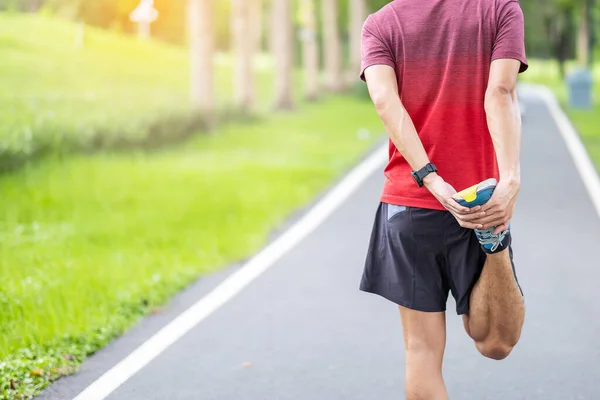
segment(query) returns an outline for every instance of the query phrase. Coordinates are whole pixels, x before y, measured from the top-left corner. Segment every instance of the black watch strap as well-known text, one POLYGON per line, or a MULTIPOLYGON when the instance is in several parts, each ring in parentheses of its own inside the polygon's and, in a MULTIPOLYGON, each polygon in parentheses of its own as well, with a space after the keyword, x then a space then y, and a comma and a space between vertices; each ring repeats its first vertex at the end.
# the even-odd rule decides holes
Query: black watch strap
POLYGON ((417 171, 412 171, 411 173, 413 177, 417 183, 419 187, 423 187, 424 183, 423 181, 426 176, 432 173, 437 172, 437 169, 433 163, 429 163, 426 165, 421 169, 417 171))

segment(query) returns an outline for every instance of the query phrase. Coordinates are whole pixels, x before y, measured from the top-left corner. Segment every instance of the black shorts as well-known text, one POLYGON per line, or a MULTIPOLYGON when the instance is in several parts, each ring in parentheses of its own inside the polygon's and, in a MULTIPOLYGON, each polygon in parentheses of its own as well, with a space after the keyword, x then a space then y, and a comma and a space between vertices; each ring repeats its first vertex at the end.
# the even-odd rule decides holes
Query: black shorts
MULTIPOLYGON (((473 230, 462 228, 450 212, 392 205, 381 203, 378 209, 368 251, 364 272, 360 286, 361 290, 379 295, 399 305, 415 310, 429 312, 445 312, 448 293, 451 292, 456 302, 456 308, 459 315, 468 313, 471 292, 481 273, 486 257, 478 242, 473 230)), ((509 247, 511 263, 513 259, 513 249, 509 247)))

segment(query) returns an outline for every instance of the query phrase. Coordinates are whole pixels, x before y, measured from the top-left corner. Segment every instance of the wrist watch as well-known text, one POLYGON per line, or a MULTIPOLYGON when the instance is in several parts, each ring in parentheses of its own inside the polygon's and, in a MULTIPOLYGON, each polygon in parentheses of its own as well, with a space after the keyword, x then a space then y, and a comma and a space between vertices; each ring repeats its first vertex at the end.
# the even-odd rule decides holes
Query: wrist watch
POLYGON ((426 165, 421 169, 417 171, 412 171, 411 174, 415 180, 419 187, 423 187, 424 185, 423 179, 427 176, 432 173, 437 172, 437 169, 433 163, 429 163, 426 165))

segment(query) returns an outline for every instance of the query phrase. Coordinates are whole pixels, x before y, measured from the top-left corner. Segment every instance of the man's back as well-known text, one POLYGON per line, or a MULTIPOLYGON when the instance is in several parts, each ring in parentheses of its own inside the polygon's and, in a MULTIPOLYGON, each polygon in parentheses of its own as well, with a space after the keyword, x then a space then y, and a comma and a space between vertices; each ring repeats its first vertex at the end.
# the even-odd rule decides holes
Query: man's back
MULTIPOLYGON (((513 0, 395 0, 367 19, 363 32, 363 71, 371 65, 380 64, 388 65, 395 69, 402 102, 411 118, 428 155, 448 182, 455 187, 463 188, 498 174, 494 150, 487 125, 484 103, 491 61, 500 58, 515 58, 522 62, 522 70, 526 69, 525 47, 515 48, 514 43, 523 43, 521 30, 510 28, 524 22, 518 2, 513 0)), ((444 209, 428 191, 419 190, 410 177, 411 167, 390 141, 390 161, 386 169, 386 181, 382 201, 387 203, 435 209, 444 209)))
POLYGON ((390 157, 382 199, 376 213, 360 286, 360 290, 381 296, 399 305, 406 353, 406 399, 449 399, 442 372, 446 340, 446 313, 448 297, 451 293, 468 335, 483 356, 497 360, 505 359, 518 343, 525 316, 523 296, 516 277, 512 254, 510 224, 520 186, 521 121, 516 90, 518 72, 527 69, 524 47, 524 21, 518 2, 509 0, 397 0, 367 19, 363 31, 363 72, 373 104, 390 137, 390 157))

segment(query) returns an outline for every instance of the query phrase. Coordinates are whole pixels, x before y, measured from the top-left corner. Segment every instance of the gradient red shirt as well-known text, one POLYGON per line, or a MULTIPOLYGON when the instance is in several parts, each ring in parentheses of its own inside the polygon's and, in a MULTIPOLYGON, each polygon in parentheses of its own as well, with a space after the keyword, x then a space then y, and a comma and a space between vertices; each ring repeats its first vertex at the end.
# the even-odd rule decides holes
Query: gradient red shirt
MULTIPOLYGON (((498 168, 484 108, 484 99, 492 60, 508 58, 522 61, 521 72, 527 69, 524 41, 524 25, 523 14, 518 2, 513 0, 395 0, 367 18, 362 32, 362 80, 366 68, 375 65, 387 65, 395 69, 401 100, 413 122, 430 159, 437 167, 440 175, 458 191, 492 177, 498 178, 498 168)), ((381 201, 392 204, 442 210, 443 206, 424 188, 419 188, 410 173, 412 169, 390 140, 389 145, 389 162, 385 170, 386 178, 381 201)))

